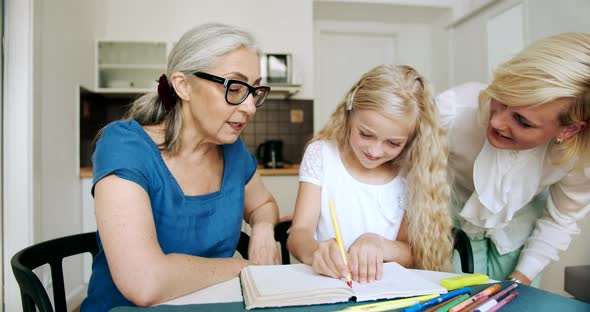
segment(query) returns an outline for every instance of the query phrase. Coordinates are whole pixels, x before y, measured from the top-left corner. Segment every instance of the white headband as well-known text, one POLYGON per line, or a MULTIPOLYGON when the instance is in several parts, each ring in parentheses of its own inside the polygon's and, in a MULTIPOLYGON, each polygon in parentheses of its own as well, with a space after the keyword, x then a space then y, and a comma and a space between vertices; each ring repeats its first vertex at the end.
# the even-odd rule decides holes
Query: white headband
POLYGON ((358 84, 353 90, 349 96, 347 100, 346 106, 346 110, 349 111, 352 109, 352 108, 354 97, 358 88, 358 84))

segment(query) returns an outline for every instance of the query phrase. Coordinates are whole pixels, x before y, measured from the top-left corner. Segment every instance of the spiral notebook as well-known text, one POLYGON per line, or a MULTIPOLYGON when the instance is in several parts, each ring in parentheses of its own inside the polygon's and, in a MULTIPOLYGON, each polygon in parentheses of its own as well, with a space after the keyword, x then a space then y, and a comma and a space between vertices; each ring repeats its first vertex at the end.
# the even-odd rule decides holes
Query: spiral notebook
POLYGON ((383 279, 371 283, 362 285, 354 282, 352 289, 347 286, 344 280, 328 277, 315 273, 310 265, 302 264, 258 266, 250 266, 243 268, 240 275, 244 300, 247 309, 267 307, 275 307, 334 303, 352 300, 357 302, 432 294, 440 294, 448 292, 445 288, 424 278, 394 262, 383 264, 383 279))

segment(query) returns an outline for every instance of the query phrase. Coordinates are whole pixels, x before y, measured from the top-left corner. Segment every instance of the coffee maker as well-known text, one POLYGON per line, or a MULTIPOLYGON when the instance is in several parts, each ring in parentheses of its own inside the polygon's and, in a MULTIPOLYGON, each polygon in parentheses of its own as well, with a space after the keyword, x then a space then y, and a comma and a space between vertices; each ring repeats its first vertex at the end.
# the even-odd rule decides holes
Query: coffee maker
POLYGON ((268 140, 261 144, 257 148, 256 155, 258 159, 263 163, 264 168, 284 168, 283 149, 283 142, 280 140, 268 140))

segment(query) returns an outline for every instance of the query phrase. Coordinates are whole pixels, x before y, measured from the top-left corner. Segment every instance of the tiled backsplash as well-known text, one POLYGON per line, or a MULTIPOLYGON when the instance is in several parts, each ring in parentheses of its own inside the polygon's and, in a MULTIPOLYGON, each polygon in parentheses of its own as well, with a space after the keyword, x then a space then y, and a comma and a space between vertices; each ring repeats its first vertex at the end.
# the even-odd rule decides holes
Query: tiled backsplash
MULTIPOLYGON (((304 147, 313 134, 313 100, 290 100, 267 99, 263 106, 257 109, 254 119, 247 125, 242 134, 242 138, 250 152, 255 156, 258 145, 268 140, 282 140, 284 148, 283 153, 285 163, 300 163, 304 147)), ((137 95, 103 95, 81 88, 80 93, 80 167, 91 167, 91 156, 94 150, 94 139, 97 133, 104 125, 121 118, 130 103, 134 100, 137 95)))
POLYGON ((282 140, 284 149, 283 150, 284 161, 288 164, 291 163, 300 163, 304 150, 305 145, 313 134, 313 100, 287 100, 267 99, 263 106, 258 109, 254 118, 245 128, 242 134, 242 138, 252 154, 256 155, 256 150, 258 146, 268 140, 282 140))

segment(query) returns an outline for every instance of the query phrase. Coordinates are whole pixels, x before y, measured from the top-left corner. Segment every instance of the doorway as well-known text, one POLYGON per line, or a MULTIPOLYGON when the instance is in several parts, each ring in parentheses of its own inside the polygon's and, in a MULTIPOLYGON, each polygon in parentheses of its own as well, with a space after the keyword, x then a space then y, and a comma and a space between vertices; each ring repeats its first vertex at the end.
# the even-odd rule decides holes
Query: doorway
POLYGON ((388 63, 395 63, 397 39, 395 32, 384 32, 383 29, 368 30, 364 27, 353 29, 349 27, 343 28, 335 23, 317 21, 315 25, 316 31, 315 37, 316 47, 315 56, 316 98, 314 109, 314 129, 316 133, 325 125, 330 116, 352 85, 367 71, 378 65, 388 63))

